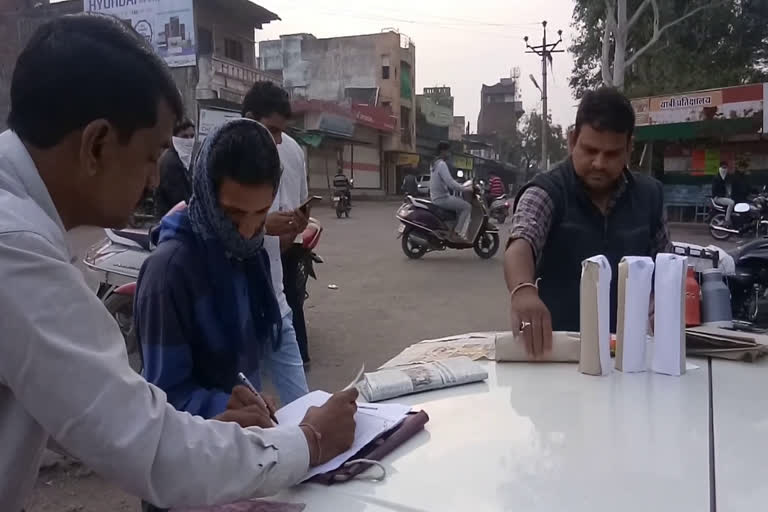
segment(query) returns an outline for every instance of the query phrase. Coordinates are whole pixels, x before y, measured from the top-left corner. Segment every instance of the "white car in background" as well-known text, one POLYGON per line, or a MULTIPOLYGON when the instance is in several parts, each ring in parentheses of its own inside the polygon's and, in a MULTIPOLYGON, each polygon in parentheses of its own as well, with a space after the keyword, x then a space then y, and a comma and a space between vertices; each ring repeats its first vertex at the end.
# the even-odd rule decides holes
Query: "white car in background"
POLYGON ((429 189, 430 185, 430 174, 423 175, 417 176, 416 181, 417 179, 418 195, 428 197, 430 193, 429 189))

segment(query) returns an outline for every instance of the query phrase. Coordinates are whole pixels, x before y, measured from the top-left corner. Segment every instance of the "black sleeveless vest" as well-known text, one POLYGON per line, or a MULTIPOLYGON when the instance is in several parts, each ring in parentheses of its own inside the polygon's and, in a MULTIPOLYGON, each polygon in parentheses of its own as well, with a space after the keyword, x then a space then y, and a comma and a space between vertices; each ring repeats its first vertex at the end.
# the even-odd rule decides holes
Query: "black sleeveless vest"
POLYGON ((661 183, 650 177, 625 171, 626 188, 606 217, 592 202, 568 159, 549 171, 538 175, 518 193, 514 206, 527 187, 536 186, 546 190, 554 204, 551 228, 536 269, 536 277, 540 278, 539 295, 551 312, 553 330, 564 331, 579 331, 580 311, 579 307, 581 264, 584 259, 601 254, 606 256, 610 263, 612 272, 611 291, 611 332, 616 332, 617 284, 619 262, 625 256, 653 256, 655 249, 652 238, 661 226, 663 215, 663 191, 661 183))

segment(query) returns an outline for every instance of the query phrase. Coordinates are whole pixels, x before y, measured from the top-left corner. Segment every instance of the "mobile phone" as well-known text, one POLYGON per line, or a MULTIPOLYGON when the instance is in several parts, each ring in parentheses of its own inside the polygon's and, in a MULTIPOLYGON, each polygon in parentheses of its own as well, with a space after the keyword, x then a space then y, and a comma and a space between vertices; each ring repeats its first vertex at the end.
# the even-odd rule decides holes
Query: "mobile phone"
POLYGON ((298 209, 302 211, 302 212, 306 214, 310 206, 315 202, 323 200, 321 196, 311 196, 308 198, 300 205, 298 209))

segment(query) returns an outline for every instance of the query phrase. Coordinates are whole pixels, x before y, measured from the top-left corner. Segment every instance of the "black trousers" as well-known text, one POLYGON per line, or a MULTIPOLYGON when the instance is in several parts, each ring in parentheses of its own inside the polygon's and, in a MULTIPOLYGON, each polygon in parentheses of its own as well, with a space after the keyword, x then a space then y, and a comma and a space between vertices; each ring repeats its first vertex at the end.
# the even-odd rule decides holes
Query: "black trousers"
POLYGON ((302 360, 306 363, 310 361, 308 349, 308 339, 303 307, 305 296, 305 286, 300 286, 299 281, 299 265, 306 256, 306 250, 299 246, 293 246, 286 251, 281 256, 283 268, 283 279, 284 289, 287 301, 293 313, 293 323, 302 360))

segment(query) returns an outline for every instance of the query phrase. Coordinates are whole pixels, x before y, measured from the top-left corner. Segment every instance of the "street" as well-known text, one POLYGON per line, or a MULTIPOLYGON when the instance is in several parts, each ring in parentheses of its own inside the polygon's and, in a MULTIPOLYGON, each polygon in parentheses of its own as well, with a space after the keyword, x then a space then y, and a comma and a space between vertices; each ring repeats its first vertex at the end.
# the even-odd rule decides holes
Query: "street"
MULTIPOLYGON (((410 261, 403 255, 395 231, 398 225, 394 218, 397 203, 356 201, 350 219, 336 219, 333 211, 327 205, 316 207, 313 213, 325 228, 317 251, 326 261, 316 267, 319 281, 310 281, 306 309, 312 361, 308 376, 311 389, 335 390, 346 385, 363 362, 371 371, 409 345, 422 339, 478 330, 508 330, 506 287, 503 282, 501 250, 491 261, 481 260, 470 250, 428 254, 420 261, 410 261)), ((62 465, 42 470, 34 495, 27 508, 28 512, 58 511, 93 512, 108 510, 133 512, 138 510, 138 500, 123 493, 81 467, 62 465)), ((707 245, 712 243, 705 229, 674 227, 672 239, 707 245)), ((72 244, 79 255, 100 238, 100 230, 86 229, 72 234, 72 244)))

